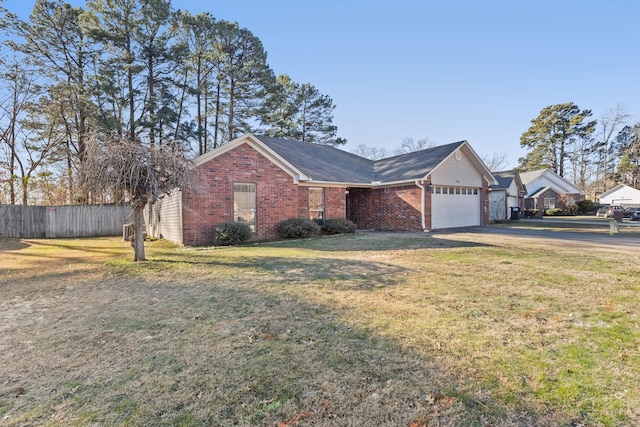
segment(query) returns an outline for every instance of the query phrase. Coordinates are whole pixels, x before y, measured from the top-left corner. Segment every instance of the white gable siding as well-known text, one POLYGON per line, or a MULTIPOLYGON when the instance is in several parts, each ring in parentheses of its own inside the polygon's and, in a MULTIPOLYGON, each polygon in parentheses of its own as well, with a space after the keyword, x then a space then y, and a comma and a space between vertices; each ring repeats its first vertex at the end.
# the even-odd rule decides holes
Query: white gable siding
POLYGON ((616 205, 623 205, 627 206, 634 205, 640 205, 640 191, 632 187, 628 186, 622 186, 619 188, 614 190, 600 196, 599 202, 603 204, 616 205))
POLYGON ((580 189, 564 178, 549 170, 542 171, 526 172, 520 175, 529 195, 531 195, 543 188, 549 187, 559 194, 584 194, 580 189))
POLYGON ((531 194, 543 188, 549 186, 562 195, 563 192, 553 186, 551 182, 543 177, 537 177, 530 182, 526 184, 527 189, 530 195, 531 194))
POLYGON ((462 151, 458 150, 436 168, 431 175, 431 181, 432 185, 443 185, 482 188, 482 176, 481 174, 462 151), (459 159, 455 156, 459 152, 459 159))
POLYGON ((165 196, 158 199, 154 205, 148 205, 145 209, 145 218, 147 225, 147 233, 156 238, 163 238, 178 244, 183 244, 182 231, 182 192, 178 190, 174 190, 169 196, 165 196))
POLYGON ((513 207, 518 207, 519 205, 519 191, 516 183, 515 180, 513 180, 507 192, 507 212, 510 217, 510 208, 513 207))

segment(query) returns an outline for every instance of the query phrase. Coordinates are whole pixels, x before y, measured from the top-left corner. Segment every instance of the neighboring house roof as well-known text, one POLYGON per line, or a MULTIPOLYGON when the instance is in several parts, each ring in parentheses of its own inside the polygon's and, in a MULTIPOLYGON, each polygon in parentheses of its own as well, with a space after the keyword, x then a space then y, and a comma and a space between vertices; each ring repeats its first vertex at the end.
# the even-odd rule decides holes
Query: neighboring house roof
POLYGON ((491 190, 507 190, 511 186, 514 181, 516 186, 521 193, 525 192, 526 190, 521 180, 520 175, 518 171, 514 169, 506 171, 492 172, 493 176, 497 179, 497 184, 489 186, 491 190))
POLYGON ((629 203, 636 204, 640 203, 640 190, 630 186, 622 184, 620 184, 607 191, 603 193, 599 197, 599 201, 602 203, 629 203))
POLYGON ((543 169, 539 170, 519 173, 522 182, 530 193, 527 197, 533 197, 533 194, 538 193, 538 190, 544 187, 551 187, 559 194, 585 194, 583 191, 564 178, 558 175, 550 169, 543 169), (537 191, 530 192, 533 187, 537 191))
POLYGON ((463 151, 490 184, 494 182, 494 177, 467 142, 463 141, 375 161, 326 145, 247 134, 194 159, 196 165, 202 164, 244 143, 248 143, 281 167, 298 181, 336 183, 367 187, 392 183, 407 182, 424 179, 449 157, 459 150, 463 151))
POLYGON ((530 198, 534 198, 538 197, 542 194, 550 190, 558 194, 556 190, 555 190, 549 186, 545 187, 542 187, 531 193, 526 197, 530 198))

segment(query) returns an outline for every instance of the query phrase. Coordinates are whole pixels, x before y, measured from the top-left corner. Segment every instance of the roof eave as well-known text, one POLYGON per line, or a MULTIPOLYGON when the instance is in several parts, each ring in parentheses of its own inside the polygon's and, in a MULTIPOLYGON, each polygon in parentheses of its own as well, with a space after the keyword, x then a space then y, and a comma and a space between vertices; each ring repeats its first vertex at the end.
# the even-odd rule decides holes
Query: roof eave
POLYGON ((245 143, 247 143, 279 167, 293 178, 294 182, 307 181, 313 180, 270 148, 251 133, 247 133, 217 148, 195 158, 193 162, 196 167, 201 165, 245 143))

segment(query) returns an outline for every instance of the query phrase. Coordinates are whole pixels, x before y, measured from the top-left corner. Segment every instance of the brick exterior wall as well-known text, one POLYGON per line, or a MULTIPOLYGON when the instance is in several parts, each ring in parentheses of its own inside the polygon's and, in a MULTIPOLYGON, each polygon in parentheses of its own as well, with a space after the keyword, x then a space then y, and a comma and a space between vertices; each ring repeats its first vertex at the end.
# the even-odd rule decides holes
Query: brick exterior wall
MULTIPOLYGON (((191 246, 208 245, 212 243, 213 232, 219 223, 234 220, 234 184, 239 183, 256 184, 256 227, 253 240, 272 238, 277 236, 277 226, 284 219, 295 217, 308 217, 308 187, 299 186, 293 182, 293 178, 248 144, 243 144, 197 167, 202 174, 202 180, 190 190, 183 193, 183 244, 191 246)), ((345 188, 325 188, 325 218, 344 218, 346 209, 345 188)))
POLYGON ((567 208, 573 205, 577 202, 585 199, 585 196, 580 194, 560 194, 550 188, 534 198, 529 198, 525 199, 525 209, 538 209, 537 217, 542 217, 545 211, 544 204, 544 198, 551 195, 555 196, 555 207, 566 211, 567 208))
MULTIPOLYGON (((376 189, 365 189, 353 188, 349 189, 349 219, 355 223, 359 229, 389 230, 400 231, 421 231, 421 189, 414 185, 376 189)), ((430 204, 428 204, 428 212, 430 212, 430 204)), ((430 198, 426 198, 430 203, 430 198)))
POLYGON ((347 214, 346 209, 346 187, 325 187, 325 219, 345 219, 347 214))

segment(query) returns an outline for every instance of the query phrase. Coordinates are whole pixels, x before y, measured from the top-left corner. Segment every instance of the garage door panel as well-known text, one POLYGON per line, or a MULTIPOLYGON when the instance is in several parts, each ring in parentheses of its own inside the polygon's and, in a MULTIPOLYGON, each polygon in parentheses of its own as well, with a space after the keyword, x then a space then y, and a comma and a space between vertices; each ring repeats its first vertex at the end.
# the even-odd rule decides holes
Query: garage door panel
POLYGON ((454 194, 441 194, 432 193, 432 228, 435 229, 481 225, 481 191, 478 189, 474 189, 476 194, 473 194, 473 191, 465 189, 466 194, 462 194, 455 189, 454 194))

